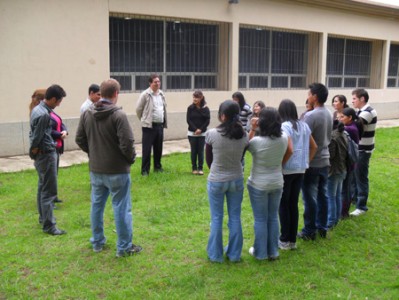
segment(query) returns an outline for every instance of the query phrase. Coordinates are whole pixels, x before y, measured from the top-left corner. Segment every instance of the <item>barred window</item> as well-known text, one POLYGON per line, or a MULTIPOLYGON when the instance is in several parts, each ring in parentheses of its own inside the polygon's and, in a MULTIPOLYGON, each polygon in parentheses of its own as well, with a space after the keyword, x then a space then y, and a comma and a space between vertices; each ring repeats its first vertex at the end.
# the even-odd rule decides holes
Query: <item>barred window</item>
POLYGON ((308 36, 302 33, 278 31, 260 28, 250 28, 240 27, 239 72, 239 88, 243 89, 254 88, 302 88, 306 87, 307 62, 308 50, 308 36))
POLYGON ((150 73, 158 73, 162 79, 162 90, 183 90, 202 89, 215 90, 217 86, 217 79, 219 67, 219 25, 215 24, 188 22, 176 20, 151 20, 145 19, 110 16, 110 68, 112 77, 120 81, 123 91, 140 91, 149 87, 147 79, 150 73))
POLYGON ((399 87, 399 44, 391 44, 390 46, 389 59, 388 76, 387 83, 387 87, 399 87))
POLYGON ((333 37, 329 37, 327 44, 327 72, 326 81, 328 87, 343 88, 370 87, 370 76, 372 43, 368 41, 341 38, 333 37))

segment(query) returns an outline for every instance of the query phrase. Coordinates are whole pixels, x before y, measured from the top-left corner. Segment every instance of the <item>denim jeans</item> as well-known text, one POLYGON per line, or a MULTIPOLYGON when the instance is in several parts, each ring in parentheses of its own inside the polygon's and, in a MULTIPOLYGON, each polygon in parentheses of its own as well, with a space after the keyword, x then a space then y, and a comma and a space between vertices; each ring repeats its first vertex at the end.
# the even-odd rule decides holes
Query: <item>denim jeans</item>
POLYGON ((356 204, 356 208, 366 211, 368 210, 367 205, 369 190, 369 181, 368 177, 369 169, 369 162, 371 157, 371 153, 367 153, 364 151, 359 151, 359 159, 357 163, 357 167, 355 172, 356 180, 357 199, 356 204))
POLYGON ((57 154, 55 151, 50 153, 38 154, 34 161, 34 165, 38 174, 37 206, 39 214, 39 220, 43 225, 43 230, 47 231, 56 225, 55 219, 53 213, 54 201, 57 197, 57 154))
POLYGON ((223 236, 222 232, 224 212, 224 199, 226 196, 227 207, 229 219, 228 221, 229 235, 229 240, 226 249, 226 255, 230 261, 239 261, 241 256, 243 240, 241 221, 241 207, 244 187, 243 178, 242 178, 231 181, 223 182, 214 182, 208 181, 207 186, 208 195, 210 207, 211 220, 210 229, 210 234, 207 247, 208 258, 212 261, 217 262, 223 262, 223 236))
POLYGON ((346 172, 343 173, 330 175, 328 178, 328 216, 327 227, 331 228, 338 224, 341 215, 342 207, 342 192, 343 182, 346 176, 346 172))
POLYGON ((328 173, 329 167, 315 168, 311 167, 306 170, 302 186, 302 194, 304 205, 304 227, 302 231, 305 235, 310 235, 315 233, 317 229, 322 230, 327 230, 328 204, 327 187, 328 173))
POLYGON ((94 248, 95 247, 99 247, 105 244, 106 240, 104 235, 103 220, 104 211, 108 196, 111 195, 112 199, 112 204, 117 235, 117 252, 123 252, 131 248, 133 236, 131 202, 130 190, 131 182, 130 173, 118 174, 103 174, 90 172, 91 184, 92 188, 91 195, 91 220, 92 236, 90 240, 94 248))
POLYGON ((259 190, 247 184, 248 191, 254 216, 254 230, 255 234, 254 249, 254 256, 258 259, 266 259, 270 257, 278 257, 278 250, 279 228, 278 212, 282 193, 282 189, 269 190, 259 190))
POLYGON ((204 157, 205 137, 206 136, 197 136, 199 137, 188 136, 189 141, 191 150, 191 158, 192 170, 203 170, 204 157))
POLYGON ((281 231, 280 240, 283 242, 290 242, 295 243, 298 229, 299 212, 298 211, 298 201, 301 187, 303 180, 304 174, 300 173, 296 174, 292 174, 284 175, 284 185, 279 210, 280 221, 281 231))
POLYGON ((343 218, 349 217, 349 211, 352 200, 356 189, 355 170, 350 170, 346 173, 346 177, 344 180, 342 190, 342 209, 341 213, 343 218))

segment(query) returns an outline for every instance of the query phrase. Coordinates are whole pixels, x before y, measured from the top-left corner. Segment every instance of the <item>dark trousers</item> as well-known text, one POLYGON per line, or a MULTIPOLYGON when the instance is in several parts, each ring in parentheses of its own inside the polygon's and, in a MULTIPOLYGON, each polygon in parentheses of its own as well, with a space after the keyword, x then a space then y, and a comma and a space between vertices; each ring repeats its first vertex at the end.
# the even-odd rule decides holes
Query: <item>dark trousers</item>
POLYGON ((189 141, 191 150, 191 158, 192 170, 203 170, 204 156, 205 136, 197 136, 199 137, 188 136, 189 141))
POLYGON ((151 151, 153 147, 154 170, 158 170, 162 169, 161 160, 163 148, 163 144, 164 130, 162 124, 157 125, 153 124, 153 128, 142 127, 142 162, 141 173, 149 173, 151 165, 151 151))
POLYGON ((355 172, 354 170, 348 170, 346 177, 343 183, 342 194, 342 209, 341 214, 342 218, 350 217, 349 216, 349 212, 352 200, 354 196, 356 181, 354 180, 356 180, 354 176, 355 172))
POLYGON ((299 221, 298 203, 299 195, 303 179, 304 174, 298 173, 300 174, 294 174, 284 175, 284 183, 283 192, 280 204, 279 211, 280 222, 281 230, 280 240, 283 242, 290 242, 295 243, 298 230, 298 219, 299 221))
POLYGON ((57 154, 55 151, 50 153, 40 154, 36 156, 34 163, 38 176, 37 206, 39 214, 39 220, 43 225, 43 230, 47 231, 56 225, 54 216, 53 215, 53 203, 57 196, 57 154))

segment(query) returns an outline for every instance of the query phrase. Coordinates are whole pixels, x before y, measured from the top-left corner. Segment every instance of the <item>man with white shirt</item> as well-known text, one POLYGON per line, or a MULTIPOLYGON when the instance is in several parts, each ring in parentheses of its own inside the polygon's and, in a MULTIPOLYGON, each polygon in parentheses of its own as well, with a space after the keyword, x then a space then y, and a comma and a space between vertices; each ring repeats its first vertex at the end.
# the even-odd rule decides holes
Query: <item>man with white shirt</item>
POLYGON ((160 88, 161 82, 158 74, 152 74, 149 78, 149 88, 142 92, 137 102, 136 113, 142 125, 142 161, 141 174, 144 176, 148 176, 150 171, 151 161, 151 151, 153 147, 154 172, 163 172, 161 161, 163 148, 164 128, 167 128, 167 123, 166 102, 164 94, 160 88))
POLYGON ((81 106, 80 111, 81 114, 88 109, 94 106, 94 102, 95 103, 100 100, 101 96, 100 93, 100 89, 99 85, 95 84, 91 84, 88 91, 88 97, 85 101, 81 106))
POLYGON ((368 104, 369 96, 367 91, 363 89, 355 89, 352 93, 352 103, 354 108, 358 110, 358 118, 363 122, 363 133, 359 142, 359 160, 355 171, 356 181, 356 209, 349 215, 354 216, 358 216, 364 214, 368 210, 367 205, 369 190, 369 181, 368 177, 369 169, 369 163, 375 144, 375 133, 377 121, 377 111, 368 104))

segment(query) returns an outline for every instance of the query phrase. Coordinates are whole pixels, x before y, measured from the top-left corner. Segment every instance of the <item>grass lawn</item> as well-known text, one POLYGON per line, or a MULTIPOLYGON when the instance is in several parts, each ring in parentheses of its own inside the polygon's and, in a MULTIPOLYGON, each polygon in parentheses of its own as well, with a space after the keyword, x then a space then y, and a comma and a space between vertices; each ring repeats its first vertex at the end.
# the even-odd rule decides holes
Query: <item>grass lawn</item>
MULTIPOLYGON (((88 168, 87 164, 60 169, 59 180, 59 195, 64 201, 55 212, 59 227, 68 231, 67 235, 54 237, 42 233, 36 208, 36 192, 37 176, 34 170, 0 175, 0 299, 174 299, 399 299, 399 190, 398 186, 399 170, 399 128, 377 129, 377 148, 371 157, 369 212, 363 216, 342 221, 324 240, 308 241, 298 241, 298 249, 293 251, 280 251, 280 260, 272 262, 256 260, 247 253, 253 242, 253 217, 246 189, 242 209, 244 245, 241 263, 209 263, 205 252, 209 231, 210 216, 206 190, 206 176, 192 176, 190 170, 189 154, 174 154, 163 158, 165 173, 157 174, 151 173, 149 177, 140 177, 140 159, 132 168, 132 189, 134 228, 134 243, 141 245, 144 251, 133 257, 117 258, 112 208, 109 200, 105 215, 105 231, 108 241, 103 253, 94 253, 89 242, 90 233, 90 190, 88 168)), ((251 164, 251 157, 247 154, 245 175, 247 179, 251 164)), ((225 242, 228 231, 226 225, 224 230, 225 242)), ((300 228, 304 222, 300 217, 300 228)))

